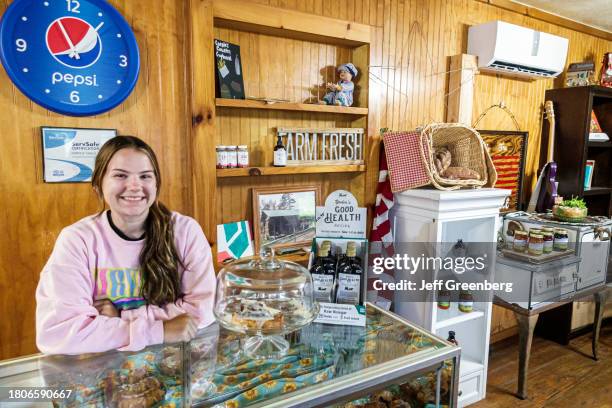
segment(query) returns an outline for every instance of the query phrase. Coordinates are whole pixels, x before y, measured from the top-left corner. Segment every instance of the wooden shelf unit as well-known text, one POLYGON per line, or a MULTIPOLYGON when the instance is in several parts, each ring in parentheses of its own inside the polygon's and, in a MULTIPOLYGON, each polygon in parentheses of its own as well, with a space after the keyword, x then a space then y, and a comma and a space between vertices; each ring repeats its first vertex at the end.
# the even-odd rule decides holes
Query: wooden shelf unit
POLYGON ((588 147, 594 147, 601 148, 612 147, 612 142, 608 141, 609 142, 601 142, 589 141, 588 143, 588 147))
POLYGON ((268 103, 264 101, 256 100, 248 100, 232 99, 216 98, 216 106, 219 107, 257 109, 262 109, 286 111, 317 112, 317 113, 321 112, 339 114, 362 115, 368 115, 368 108, 334 106, 302 103, 284 102, 278 102, 268 103))
POLYGON ((240 177, 253 177, 260 176, 283 175, 308 174, 333 173, 363 172, 367 169, 365 165, 321 165, 317 166, 297 166, 275 167, 271 166, 223 169, 217 169, 217 178, 240 177))
POLYGON ((583 194, 585 196, 593 195, 608 194, 612 191, 612 188, 608 187, 600 187, 592 186, 592 187, 588 189, 584 189, 583 194))
MULTIPOLYGON (((591 111, 594 111, 603 132, 612 135, 612 89, 594 85, 581 87, 565 88, 547 90, 545 99, 553 101, 556 125, 555 130, 555 145, 554 158, 557 165, 557 180, 559 184, 559 194, 564 197, 578 196, 584 198, 587 203, 590 215, 603 215, 610 216, 612 212, 612 142, 595 142, 587 140, 590 132, 591 111), (590 189, 584 189, 585 166, 587 160, 595 160, 594 174, 590 189)), ((548 146, 548 122, 544 120, 542 146, 548 146)), ((541 149, 540 165, 546 162, 545 156, 547 149, 541 149)))
POLYGON ((368 68, 370 61, 370 43, 375 29, 368 25, 238 0, 190 0, 192 70, 192 126, 194 181, 194 215, 201 224, 215 252, 216 225, 243 220, 253 221, 251 188, 293 187, 303 185, 319 185, 324 199, 331 191, 342 189, 351 191, 361 205, 365 206, 366 177, 372 177, 367 162, 371 140, 368 136, 368 118, 371 112, 368 108, 370 102, 368 68), (323 129, 332 128, 365 128, 364 164, 335 166, 313 165, 277 168, 266 165, 272 162, 276 131, 278 127, 323 129), (217 98, 215 94, 215 75, 214 38, 240 45, 241 64, 246 94, 266 98, 291 100, 270 104, 257 100, 232 100, 217 98), (352 107, 329 106, 301 102, 321 99, 324 94, 325 82, 337 82, 335 66, 350 61, 360 70, 355 82, 354 102, 352 107), (251 169, 215 169, 216 145, 248 145, 251 169), (252 173, 268 177, 251 177, 252 173))

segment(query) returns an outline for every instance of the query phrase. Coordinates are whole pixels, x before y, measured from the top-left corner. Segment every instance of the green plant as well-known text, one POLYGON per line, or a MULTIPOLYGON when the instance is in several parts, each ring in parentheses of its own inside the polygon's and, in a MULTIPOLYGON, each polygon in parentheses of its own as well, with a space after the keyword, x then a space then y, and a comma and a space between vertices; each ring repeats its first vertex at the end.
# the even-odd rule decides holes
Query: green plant
POLYGON ((559 205, 560 206, 574 208, 587 208, 585 201, 583 199, 575 197, 570 198, 572 199, 567 200, 563 200, 559 205))

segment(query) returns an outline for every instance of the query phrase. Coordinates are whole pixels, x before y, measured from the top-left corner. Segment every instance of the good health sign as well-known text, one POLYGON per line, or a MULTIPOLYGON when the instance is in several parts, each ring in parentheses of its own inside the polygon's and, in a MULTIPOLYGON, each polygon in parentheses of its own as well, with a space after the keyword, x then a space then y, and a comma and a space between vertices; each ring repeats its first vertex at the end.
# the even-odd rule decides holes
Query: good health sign
POLYGON ((366 230, 367 212, 365 208, 360 208, 354 196, 349 192, 345 190, 336 190, 327 197, 324 208, 320 206, 316 207, 316 237, 323 237, 349 238, 360 239, 365 239, 366 235, 366 230))

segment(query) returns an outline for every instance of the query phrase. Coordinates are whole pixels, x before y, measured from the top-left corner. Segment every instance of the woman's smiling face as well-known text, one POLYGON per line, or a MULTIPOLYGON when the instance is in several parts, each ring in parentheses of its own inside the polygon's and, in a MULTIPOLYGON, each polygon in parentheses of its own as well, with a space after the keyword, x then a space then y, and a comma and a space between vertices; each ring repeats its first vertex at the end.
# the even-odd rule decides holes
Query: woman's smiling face
POLYGON ((115 153, 109 162, 108 166, 102 180, 102 191, 104 199, 110 208, 113 215, 121 217, 124 221, 146 220, 149 209, 157 197, 157 182, 152 164, 148 156, 143 152, 130 148, 125 148, 115 153))

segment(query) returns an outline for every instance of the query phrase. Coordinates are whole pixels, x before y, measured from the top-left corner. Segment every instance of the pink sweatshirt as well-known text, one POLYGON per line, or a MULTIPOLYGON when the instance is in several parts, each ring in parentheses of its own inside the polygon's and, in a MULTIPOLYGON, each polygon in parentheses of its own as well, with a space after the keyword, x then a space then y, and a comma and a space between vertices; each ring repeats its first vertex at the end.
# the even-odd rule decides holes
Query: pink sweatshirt
POLYGON ((145 240, 131 241, 122 239, 111 227, 106 214, 87 217, 62 230, 57 240, 53 251, 41 274, 36 294, 37 307, 36 314, 37 346, 45 354, 76 354, 107 351, 113 349, 136 351, 149 345, 163 343, 163 322, 185 313, 197 319, 200 328, 214 322, 213 307, 216 281, 210 247, 199 224, 193 219, 173 212, 175 241, 176 249, 185 269, 179 267, 182 289, 184 296, 175 303, 160 307, 153 305, 146 306, 139 293, 140 281, 139 256, 145 240), (93 305, 94 299, 109 298, 118 309, 130 309, 121 311, 121 317, 101 316, 93 305))

